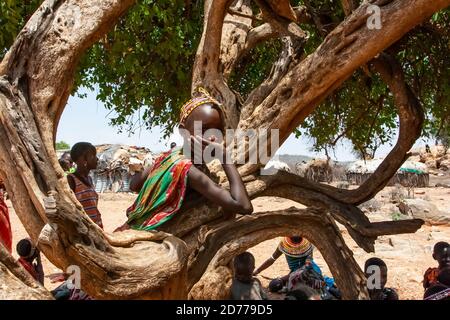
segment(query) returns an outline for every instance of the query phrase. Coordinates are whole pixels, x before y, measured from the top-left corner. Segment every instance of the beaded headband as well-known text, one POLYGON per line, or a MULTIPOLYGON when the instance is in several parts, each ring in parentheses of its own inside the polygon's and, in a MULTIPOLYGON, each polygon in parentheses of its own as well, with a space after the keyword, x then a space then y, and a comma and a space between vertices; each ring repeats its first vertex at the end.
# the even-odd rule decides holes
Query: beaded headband
POLYGON ((301 242, 297 243, 293 242, 289 237, 285 237, 280 243, 278 248, 281 251, 285 254, 289 256, 299 258, 303 258, 308 256, 312 254, 313 250, 313 246, 312 245, 306 238, 302 238, 301 242))
POLYGON ((212 104, 218 108, 223 113, 222 105, 215 99, 210 95, 206 89, 200 87, 195 91, 201 94, 200 96, 194 97, 188 101, 181 107, 179 124, 183 124, 190 114, 198 107, 202 105, 208 104, 212 104))

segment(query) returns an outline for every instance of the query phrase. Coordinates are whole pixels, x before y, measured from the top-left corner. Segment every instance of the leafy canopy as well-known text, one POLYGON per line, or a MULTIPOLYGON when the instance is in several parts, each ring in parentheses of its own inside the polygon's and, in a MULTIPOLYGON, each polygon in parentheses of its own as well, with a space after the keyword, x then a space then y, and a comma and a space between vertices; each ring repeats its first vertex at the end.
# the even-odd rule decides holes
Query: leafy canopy
POLYGON ((55 147, 56 150, 67 150, 71 148, 69 144, 64 141, 58 141, 60 142, 56 142, 55 147))
MULTIPOLYGON (((132 132, 140 126, 151 127, 159 125, 166 129, 166 134, 170 133, 176 123, 179 108, 189 96, 192 70, 195 54, 202 32, 203 1, 159 0, 138 0, 136 4, 109 33, 89 50, 82 59, 77 73, 75 91, 81 86, 92 89, 98 88, 98 98, 114 113, 111 124, 132 132)), ((342 139, 349 139, 358 155, 365 157, 373 155, 379 146, 391 140, 395 134, 398 123, 392 96, 387 87, 376 74, 364 72, 360 69, 314 111, 296 132, 313 138, 315 151, 330 150, 342 139)), ((423 137, 438 137, 450 134, 450 69, 448 59, 450 55, 450 8, 433 15, 431 19, 413 30, 390 49, 401 63, 408 82, 423 105, 426 116, 423 137)), ((281 47, 279 41, 270 41, 258 46, 241 61, 229 81, 230 86, 245 96, 269 74, 271 65, 276 59, 281 47)), ((304 49, 305 54, 311 54, 320 44, 326 35, 345 18, 340 1, 328 0, 300 0, 291 2, 295 5, 306 5, 316 23, 301 26, 311 35, 304 49)), ((0 59, 11 45, 15 37, 41 1, 37 0, 22 1, 7 0, 0 2, 0 59)))

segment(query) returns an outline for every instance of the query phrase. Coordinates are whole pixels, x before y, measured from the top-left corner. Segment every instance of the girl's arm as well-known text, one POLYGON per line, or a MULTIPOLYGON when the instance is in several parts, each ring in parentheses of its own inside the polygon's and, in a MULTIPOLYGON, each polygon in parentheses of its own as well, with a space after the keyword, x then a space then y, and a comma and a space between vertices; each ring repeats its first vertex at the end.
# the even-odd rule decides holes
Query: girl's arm
POLYGON ((208 176, 198 169, 193 166, 190 168, 188 175, 189 186, 204 196, 209 200, 221 206, 226 213, 252 214, 253 210, 253 207, 249 198, 243 182, 234 164, 224 164, 223 158, 224 154, 222 145, 199 137, 191 137, 193 144, 204 145, 210 145, 214 146, 217 153, 217 157, 221 162, 229 182, 230 186, 230 191, 222 188, 212 181, 208 176), (222 156, 222 160, 218 158, 222 156))
POLYGON ((253 213, 253 208, 241 178, 234 165, 223 165, 226 174, 230 182, 230 191, 222 188, 214 182, 205 174, 194 166, 191 167, 188 174, 188 182, 190 187, 198 192, 212 202, 222 207, 223 210, 228 213, 249 214, 253 213))
POLYGON ((130 190, 134 192, 139 193, 148 177, 149 174, 151 170, 152 166, 150 166, 143 171, 134 175, 130 182, 130 190))
POLYGON ((258 274, 269 267, 281 256, 282 252, 277 248, 270 258, 265 261, 262 265, 255 270, 253 274, 256 275, 258 274))

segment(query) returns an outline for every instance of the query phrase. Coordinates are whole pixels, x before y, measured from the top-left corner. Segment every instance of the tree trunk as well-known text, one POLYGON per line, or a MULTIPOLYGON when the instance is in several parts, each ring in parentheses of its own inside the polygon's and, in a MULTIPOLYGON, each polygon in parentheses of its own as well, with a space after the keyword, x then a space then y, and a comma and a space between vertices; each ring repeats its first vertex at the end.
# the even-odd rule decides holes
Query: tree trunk
POLYGON ((22 266, 18 264, 5 248, 0 243, 0 300, 49 300, 53 299, 52 295, 47 290, 34 280, 31 276, 22 266))

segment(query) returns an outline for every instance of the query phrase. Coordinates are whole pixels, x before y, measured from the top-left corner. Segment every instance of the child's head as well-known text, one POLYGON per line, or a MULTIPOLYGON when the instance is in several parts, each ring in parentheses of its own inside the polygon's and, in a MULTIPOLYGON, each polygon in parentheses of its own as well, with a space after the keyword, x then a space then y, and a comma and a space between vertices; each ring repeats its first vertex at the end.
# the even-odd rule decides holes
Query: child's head
POLYGON ((73 162, 70 154, 70 152, 67 151, 65 152, 61 155, 61 159, 68 161, 72 166, 73 162))
POLYGON ((64 171, 69 171, 70 169, 70 164, 67 160, 60 158, 59 161, 59 163, 61 167, 64 171))
POLYGON ((234 258, 234 266, 235 278, 242 281, 251 281, 253 277, 253 273, 255 268, 255 260, 253 255, 249 252, 245 252, 240 254, 234 258))
POLYGON ((365 262, 364 271, 367 278, 368 278, 374 274, 371 270, 374 266, 379 268, 380 274, 380 283, 381 287, 380 289, 384 288, 387 282, 387 273, 388 269, 386 264, 383 260, 379 258, 373 257, 374 258, 370 258, 365 262), (372 268, 368 268, 371 267, 372 265, 372 268))
POLYGON ((433 251, 433 257, 439 264, 439 268, 442 269, 448 267, 450 267, 450 244, 447 242, 442 241, 435 244, 433 251))
POLYGON ((32 260, 36 257, 37 253, 37 248, 35 247, 30 239, 26 238, 21 240, 17 243, 16 250, 19 256, 23 258, 28 260, 32 260))
POLYGON ((283 289, 284 284, 282 279, 280 278, 275 278, 269 282, 269 286, 268 287, 270 292, 274 292, 272 293, 278 292, 283 289))
MULTIPOLYGON (((196 92, 195 97, 194 97, 182 106, 180 114, 180 129, 185 129, 192 136, 201 134, 203 136, 206 131, 212 129, 219 131, 223 136, 224 126, 224 116, 221 104, 210 95, 207 91, 201 88, 196 92), (201 123, 201 132, 195 132, 195 122, 201 123)), ((212 141, 217 141, 219 137, 216 137, 219 132, 217 134, 210 137, 203 137, 212 141)))
POLYGON ((93 170, 97 168, 98 159, 96 149, 91 143, 85 142, 80 142, 75 144, 72 148, 70 152, 70 156, 73 161, 77 164, 77 169, 82 168, 89 170, 93 170))

